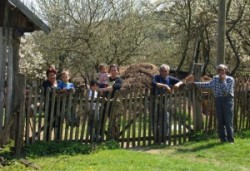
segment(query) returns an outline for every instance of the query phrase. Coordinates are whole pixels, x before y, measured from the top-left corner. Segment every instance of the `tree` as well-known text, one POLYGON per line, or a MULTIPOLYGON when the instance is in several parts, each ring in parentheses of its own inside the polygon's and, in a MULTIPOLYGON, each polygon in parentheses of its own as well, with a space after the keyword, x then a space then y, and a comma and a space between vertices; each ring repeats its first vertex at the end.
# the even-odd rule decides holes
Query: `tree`
MULTIPOLYGON (((218 5, 217 0, 202 0, 198 1, 188 0, 165 0, 152 2, 148 1, 116 0, 83 0, 75 1, 71 0, 65 1, 42 0, 38 2, 44 13, 44 18, 48 23, 52 30, 48 36, 40 33, 33 34, 33 39, 44 60, 44 65, 55 64, 59 70, 66 69, 70 69, 73 74, 78 73, 85 75, 89 78, 93 77, 99 63, 104 62, 108 64, 115 63, 119 65, 125 65, 137 62, 148 62, 159 65, 162 63, 167 63, 178 70, 191 71, 194 63, 204 63, 203 73, 213 73, 217 63, 216 59, 217 39, 218 5)), ((226 6, 226 22, 225 61, 233 69, 232 74, 236 73, 237 69, 246 66, 249 55, 250 48, 249 35, 249 1, 245 0, 228 0, 226 6)))
POLYGON ((145 39, 144 17, 140 15, 139 10, 136 6, 135 2, 131 0, 100 0, 62 1, 42 0, 37 2, 44 13, 45 11, 44 18, 48 23, 52 30, 49 36, 37 33, 33 35, 35 41, 47 64, 54 63, 59 70, 67 68, 73 71, 74 73, 79 72, 84 73, 91 76, 95 71, 100 62, 106 62, 107 64, 116 63, 120 65, 128 63, 133 58, 137 57, 145 39))

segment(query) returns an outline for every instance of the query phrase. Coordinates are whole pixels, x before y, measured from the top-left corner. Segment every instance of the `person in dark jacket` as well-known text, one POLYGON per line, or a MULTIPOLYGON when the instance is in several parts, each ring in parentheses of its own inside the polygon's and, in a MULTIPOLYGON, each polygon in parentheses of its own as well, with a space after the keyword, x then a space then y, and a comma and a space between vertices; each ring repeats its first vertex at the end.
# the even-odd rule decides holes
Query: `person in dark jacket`
POLYGON ((123 82, 123 81, 119 75, 118 77, 119 71, 119 69, 117 65, 113 64, 111 66, 110 64, 109 71, 110 75, 108 81, 108 86, 104 88, 99 88, 99 91, 102 92, 106 92, 106 97, 107 95, 107 93, 111 93, 111 98, 113 98, 116 91, 121 89, 123 82))
MULTIPOLYGON (((58 129, 58 134, 54 137, 57 139, 59 139, 60 127, 59 122, 60 124, 60 117, 58 118, 56 118, 56 102, 54 102, 54 110, 52 110, 52 102, 51 100, 52 94, 50 91, 49 96, 49 101, 46 101, 45 102, 44 107, 47 105, 46 103, 48 103, 48 118, 46 122, 47 122, 48 125, 46 129, 47 129, 46 134, 46 141, 49 141, 50 137, 49 138, 50 131, 53 127, 57 127, 58 129), (50 125, 50 121, 52 117, 53 115, 53 125, 50 125), (56 121, 57 119, 57 123, 56 121)), ((44 87, 44 93, 45 99, 46 100, 46 92, 53 89, 58 89, 58 83, 56 79, 56 76, 57 72, 55 68, 51 67, 46 71, 46 74, 47 78, 42 84, 43 89, 44 87)), ((45 127, 42 127, 42 129, 45 129, 45 127)))
POLYGON ((57 79, 56 81, 56 76, 57 72, 55 68, 51 67, 48 69, 47 68, 46 74, 47 78, 42 84, 42 88, 43 86, 44 90, 47 90, 47 88, 57 88, 58 86, 57 79))
MULTIPOLYGON (((182 81, 174 77, 170 76, 169 75, 170 68, 167 64, 162 64, 160 67, 160 74, 153 77, 152 83, 153 89, 152 88, 152 93, 155 98, 159 95, 173 92, 174 90, 178 90, 179 88, 183 83, 182 81)), ((166 103, 163 98, 163 101, 155 101, 153 105, 154 111, 152 116, 153 126, 153 131, 155 136, 156 142, 154 143, 166 143, 163 141, 164 137, 169 135, 170 126, 169 123, 169 111, 164 109, 166 109, 167 108, 163 106, 165 105, 161 105, 158 103, 166 104, 166 103)))
MULTIPOLYGON (((110 96, 110 98, 114 98, 114 96, 115 92, 120 90, 122 86, 123 82, 119 75, 118 77, 119 71, 119 69, 117 65, 113 64, 109 66, 109 73, 110 73, 108 86, 105 88, 99 88, 99 92, 101 92, 101 94, 105 93, 105 97, 108 97, 109 93, 111 93, 110 96)), ((105 104, 101 119, 101 135, 104 131, 105 123, 104 117, 105 119, 106 109, 107 108, 106 104, 105 104)), ((108 109, 107 117, 110 119, 111 115, 111 110, 114 106, 114 102, 112 100, 108 109)), ((113 116, 113 118, 111 118, 113 123, 113 132, 116 132, 117 134, 117 129, 115 121, 116 120, 116 116, 113 116)))

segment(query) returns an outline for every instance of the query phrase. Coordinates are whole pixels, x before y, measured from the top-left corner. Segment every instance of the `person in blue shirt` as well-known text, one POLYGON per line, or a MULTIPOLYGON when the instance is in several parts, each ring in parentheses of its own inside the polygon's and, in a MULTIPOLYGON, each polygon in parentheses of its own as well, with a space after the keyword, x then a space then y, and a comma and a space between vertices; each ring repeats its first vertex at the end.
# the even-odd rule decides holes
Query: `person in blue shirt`
POLYGON ((210 81, 206 82, 194 82, 195 85, 199 88, 203 88, 212 89, 215 99, 215 105, 217 121, 217 128, 220 140, 223 144, 225 142, 234 143, 233 119, 234 99, 234 87, 235 83, 234 78, 226 74, 228 69, 228 67, 227 66, 223 64, 219 64, 216 68, 217 72, 217 75, 213 77, 214 78, 210 81))
POLYGON ((163 63, 160 67, 160 74, 153 77, 152 84, 153 88, 152 93, 155 95, 157 95, 165 93, 165 92, 170 93, 174 90, 178 90, 178 89, 183 83, 182 81, 174 77, 170 76, 169 75, 170 67, 168 65, 164 64, 163 63))
MULTIPOLYGON (((152 85, 153 89, 152 90, 152 94, 155 96, 162 94, 172 93, 174 89, 175 90, 178 90, 179 88, 183 83, 182 81, 174 77, 170 76, 169 75, 170 68, 169 65, 163 64, 160 67, 160 71, 159 69, 160 74, 154 76, 152 81, 152 85)), ((164 137, 169 136, 170 125, 169 124, 169 111, 164 110, 164 105, 160 105, 160 103, 165 104, 167 103, 164 101, 154 101, 153 107, 154 109, 154 114, 152 115, 153 127, 154 136, 156 136, 156 144, 159 143, 167 143, 165 142, 164 141, 164 137)))
POLYGON ((74 84, 69 81, 70 78, 69 73, 68 71, 63 71, 61 74, 61 80, 63 80, 58 83, 58 88, 61 89, 61 92, 65 92, 70 91, 70 90, 74 92, 75 91, 75 87, 74 84))

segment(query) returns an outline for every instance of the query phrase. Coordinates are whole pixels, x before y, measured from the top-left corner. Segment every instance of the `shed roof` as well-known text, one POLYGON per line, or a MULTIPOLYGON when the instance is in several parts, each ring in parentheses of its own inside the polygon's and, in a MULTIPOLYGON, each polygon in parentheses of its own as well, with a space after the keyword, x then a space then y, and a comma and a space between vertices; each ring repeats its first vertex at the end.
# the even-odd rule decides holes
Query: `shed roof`
POLYGON ((36 26, 35 29, 36 30, 42 30, 46 33, 48 34, 50 32, 50 28, 38 17, 27 7, 19 0, 10 0, 8 1, 12 4, 25 16, 36 26))

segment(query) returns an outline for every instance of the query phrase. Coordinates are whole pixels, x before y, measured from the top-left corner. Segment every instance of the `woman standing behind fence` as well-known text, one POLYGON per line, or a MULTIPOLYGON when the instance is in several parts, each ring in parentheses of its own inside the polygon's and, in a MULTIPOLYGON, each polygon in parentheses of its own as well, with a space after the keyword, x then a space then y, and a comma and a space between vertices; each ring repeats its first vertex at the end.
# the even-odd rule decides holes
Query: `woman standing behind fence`
POLYGON ((122 86, 123 80, 118 76, 119 72, 119 69, 117 65, 113 64, 111 66, 110 64, 109 71, 110 75, 108 81, 108 86, 104 88, 99 88, 99 91, 102 92, 111 93, 111 98, 113 98, 115 91, 120 90, 122 86))
MULTIPOLYGON (((114 97, 114 93, 122 88, 123 81, 119 75, 118 77, 119 71, 119 69, 117 65, 113 64, 111 64, 109 68, 109 73, 110 73, 108 86, 105 88, 99 88, 99 92, 103 94, 104 92, 106 97, 108 97, 109 93, 111 93, 110 96, 112 98, 114 97)), ((105 124, 105 119, 104 121, 106 110, 106 105, 105 103, 104 108, 101 120, 101 134, 104 130, 105 124)), ((110 102, 110 107, 109 105, 107 117, 110 117, 111 113, 111 109, 112 109, 114 103, 112 102, 110 102)))
MULTIPOLYGON (((51 108, 52 107, 52 103, 51 99, 52 95, 50 92, 49 97, 49 101, 47 102, 46 99, 46 92, 50 90, 48 89, 58 88, 58 83, 56 79, 56 76, 57 72, 55 68, 51 67, 46 71, 47 80, 45 80, 42 84, 43 89, 44 87, 45 105, 44 103, 45 108, 47 105, 46 103, 50 103, 48 105, 48 111, 47 116, 48 114, 48 119, 44 122, 47 122, 48 125, 46 129, 47 129, 46 136, 46 141, 49 141, 50 127, 50 122, 51 118, 52 118, 51 114, 52 112, 54 117, 53 120, 53 127, 58 127, 59 130, 60 128, 60 126, 59 125, 55 125, 56 114, 55 109, 53 112, 51 108)), ((58 131, 58 135, 54 138, 58 139, 59 137, 59 132, 61 131, 58 131)), ((41 128, 44 130, 45 128, 46 127, 41 128)), ((53 108, 56 109, 56 107, 53 108)), ((56 105, 56 102, 55 103, 56 105)), ((60 124, 60 121, 59 122, 60 124)))
POLYGON ((43 86, 44 90, 47 90, 49 88, 57 88, 58 86, 57 79, 56 81, 56 76, 57 72, 55 68, 51 67, 46 71, 47 80, 45 80, 42 84, 42 88, 43 86))
POLYGON ((234 141, 233 128, 233 120, 234 98, 234 86, 235 82, 233 77, 226 75, 228 68, 225 64, 221 64, 216 67, 217 73, 216 77, 215 75, 212 80, 208 82, 194 82, 195 85, 200 88, 208 88, 212 89, 214 94, 215 100, 215 105, 217 121, 218 132, 220 140, 222 143, 227 142, 233 143, 234 141))

